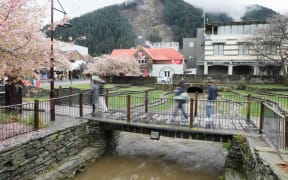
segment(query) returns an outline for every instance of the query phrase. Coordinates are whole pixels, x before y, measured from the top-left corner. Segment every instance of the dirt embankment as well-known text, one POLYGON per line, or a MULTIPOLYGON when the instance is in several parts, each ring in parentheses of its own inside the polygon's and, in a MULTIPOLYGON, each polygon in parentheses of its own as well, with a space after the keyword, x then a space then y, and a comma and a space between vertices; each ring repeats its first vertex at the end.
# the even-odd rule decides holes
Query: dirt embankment
POLYGON ((161 1, 157 0, 140 0, 142 1, 137 1, 137 5, 133 8, 127 9, 122 11, 123 16, 127 18, 132 26, 137 36, 140 36, 147 40, 147 38, 155 29, 159 30, 159 33, 162 39, 162 41, 173 41, 173 36, 170 27, 164 24, 162 19, 163 15, 164 6, 161 1))

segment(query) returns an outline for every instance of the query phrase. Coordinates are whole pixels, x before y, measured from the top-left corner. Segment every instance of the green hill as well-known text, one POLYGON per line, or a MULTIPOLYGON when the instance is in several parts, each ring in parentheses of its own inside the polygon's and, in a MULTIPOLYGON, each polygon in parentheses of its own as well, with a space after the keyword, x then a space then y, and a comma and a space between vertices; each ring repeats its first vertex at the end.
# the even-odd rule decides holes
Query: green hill
POLYGON ((256 5, 251 5, 253 6, 248 6, 245 15, 241 18, 243 22, 244 21, 259 20, 265 20, 270 17, 271 17, 276 14, 277 14, 276 12, 271 9, 261 6, 257 5, 256 5))
MULTIPOLYGON (((176 41, 180 43, 180 49, 182 46, 182 38, 195 37, 198 28, 203 26, 203 17, 202 19, 203 10, 195 7, 181 0, 134 0, 133 3, 111 6, 88 13, 76 18, 71 19, 70 22, 73 26, 65 29, 61 28, 57 28, 55 32, 55 38, 70 42, 69 41, 70 36, 74 39, 83 35, 86 35, 86 40, 76 41, 75 44, 86 46, 89 48, 89 54, 93 56, 104 54, 110 54, 113 49, 126 48, 130 48, 134 46, 135 37, 140 36, 144 38, 144 40, 157 41, 176 41)), ((248 7, 246 14, 242 18, 242 20, 263 20, 276 13, 272 10, 261 6, 255 6, 248 7)), ((233 21, 233 19, 224 13, 207 13, 206 16, 209 22, 226 22, 233 21)))

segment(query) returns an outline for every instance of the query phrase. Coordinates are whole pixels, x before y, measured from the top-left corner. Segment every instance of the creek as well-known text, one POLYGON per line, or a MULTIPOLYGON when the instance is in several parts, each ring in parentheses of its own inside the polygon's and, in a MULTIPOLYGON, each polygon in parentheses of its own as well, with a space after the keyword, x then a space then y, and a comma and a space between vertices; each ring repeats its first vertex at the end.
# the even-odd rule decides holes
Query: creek
POLYGON ((188 180, 186 179, 193 180, 214 180, 218 179, 223 173, 225 159, 228 153, 227 150, 223 148, 222 143, 180 139, 174 138, 160 137, 160 140, 151 140, 149 136, 138 134, 120 132, 115 139, 115 145, 112 151, 105 154, 102 158, 97 160, 93 163, 83 172, 76 175, 75 180, 188 180))

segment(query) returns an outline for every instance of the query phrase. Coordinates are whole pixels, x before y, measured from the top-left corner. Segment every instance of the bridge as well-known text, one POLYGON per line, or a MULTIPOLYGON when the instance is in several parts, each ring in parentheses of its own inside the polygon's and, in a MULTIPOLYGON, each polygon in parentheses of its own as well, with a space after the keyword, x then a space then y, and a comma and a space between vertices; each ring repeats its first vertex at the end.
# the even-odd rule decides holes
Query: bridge
MULTIPOLYGON (((275 110, 275 105, 268 101, 261 101, 248 95, 247 97, 237 97, 234 95, 224 95, 219 97, 213 104, 213 114, 211 122, 207 122, 206 113, 206 107, 207 101, 204 94, 191 94, 189 102, 184 106, 189 115, 189 119, 185 120, 179 111, 173 121, 172 120, 175 103, 173 99, 173 94, 169 94, 159 95, 158 92, 116 92, 106 93, 105 100, 109 110, 108 112, 102 112, 101 106, 95 115, 91 114, 92 110, 90 93, 85 93, 75 94, 71 93, 64 96, 59 93, 57 98, 53 100, 55 103, 56 117, 66 117, 68 122, 70 117, 78 117, 96 121, 105 129, 109 129, 136 133, 149 134, 152 138, 156 139, 162 136, 190 139, 204 140, 222 142, 230 141, 235 134, 250 135, 262 133, 266 134, 274 146, 280 149, 286 149, 288 146, 288 118, 280 111, 275 110)), ((16 134, 20 134, 47 127, 51 122, 50 100, 36 102, 6 107, 2 107, 2 113, 8 109, 11 114, 22 114, 17 118, 28 119, 33 116, 35 121, 30 125, 21 125, 21 128, 13 129, 18 122, 0 124, 0 136, 2 140, 10 137, 16 134)))

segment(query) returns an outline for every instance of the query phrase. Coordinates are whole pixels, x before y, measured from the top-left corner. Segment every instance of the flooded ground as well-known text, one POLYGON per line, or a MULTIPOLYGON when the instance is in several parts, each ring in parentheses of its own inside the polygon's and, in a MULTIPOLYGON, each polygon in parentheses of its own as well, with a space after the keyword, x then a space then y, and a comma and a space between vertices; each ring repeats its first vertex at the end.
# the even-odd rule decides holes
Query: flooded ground
POLYGON ((223 173, 224 162, 228 152, 222 148, 222 144, 211 142, 186 140, 161 137, 159 141, 155 140, 150 140, 149 136, 130 133, 123 133, 122 131, 116 139, 116 145, 114 151, 105 155, 104 157, 94 162, 85 172, 78 174, 75 178, 75 180, 189 180, 217 180, 223 173))

